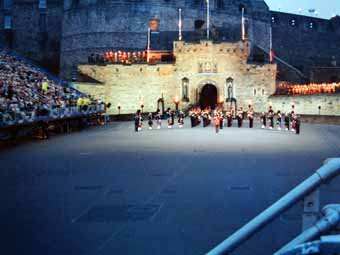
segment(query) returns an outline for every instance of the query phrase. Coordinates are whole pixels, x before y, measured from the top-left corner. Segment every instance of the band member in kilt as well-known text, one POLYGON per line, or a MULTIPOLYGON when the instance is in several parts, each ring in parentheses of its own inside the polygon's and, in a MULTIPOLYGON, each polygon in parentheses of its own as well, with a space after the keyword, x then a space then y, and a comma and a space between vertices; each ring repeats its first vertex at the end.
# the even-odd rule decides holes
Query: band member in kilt
POLYGON ((157 129, 160 129, 161 127, 161 116, 160 111, 161 110, 157 109, 156 116, 155 117, 157 125, 157 129))
POLYGON ((168 127, 169 128, 173 127, 171 125, 171 110, 169 107, 166 112, 166 116, 168 127))
POLYGON ((274 112, 271 105, 270 107, 269 105, 268 115, 269 125, 269 129, 273 129, 274 125, 274 112))
POLYGON ((149 113, 148 118, 148 124, 149 130, 152 130, 153 122, 153 118, 152 113, 149 113))
POLYGON ((135 113, 134 120, 135 132, 138 132, 139 130, 140 121, 141 115, 141 111, 139 110, 137 110, 136 115, 135 113))
POLYGON ((221 117, 217 114, 219 113, 215 113, 214 119, 215 131, 217 134, 219 131, 220 125, 220 121, 221 117))
POLYGON ((175 118, 175 111, 171 111, 170 114, 171 124, 170 122, 171 128, 174 126, 175 118))
POLYGON ((252 106, 250 105, 248 105, 248 109, 247 114, 249 121, 249 128, 253 128, 254 116, 254 110, 252 106))
POLYGON ((230 127, 232 126, 233 115, 233 111, 231 107, 229 107, 226 112, 227 122, 227 126, 230 127))
POLYGON ((277 114, 277 126, 278 128, 276 129, 281 130, 282 128, 282 116, 280 111, 278 111, 277 114))
POLYGON ((178 118, 178 123, 180 128, 182 128, 184 124, 184 112, 183 111, 179 111, 178 118))
POLYGON ((296 132, 296 115, 294 111, 291 111, 290 116, 291 126, 291 130, 292 132, 296 132))
POLYGON ((285 123, 285 129, 287 132, 290 128, 290 117, 288 111, 285 115, 284 121, 285 123))
POLYGON ((221 111, 219 112, 220 122, 220 129, 223 129, 223 125, 224 119, 223 112, 221 111))
POLYGON ((266 119, 267 121, 266 117, 266 113, 264 112, 263 111, 260 117, 261 119, 261 127, 262 129, 266 128, 266 119))
POLYGON ((238 127, 241 128, 243 123, 243 109, 241 106, 237 112, 237 117, 238 127))

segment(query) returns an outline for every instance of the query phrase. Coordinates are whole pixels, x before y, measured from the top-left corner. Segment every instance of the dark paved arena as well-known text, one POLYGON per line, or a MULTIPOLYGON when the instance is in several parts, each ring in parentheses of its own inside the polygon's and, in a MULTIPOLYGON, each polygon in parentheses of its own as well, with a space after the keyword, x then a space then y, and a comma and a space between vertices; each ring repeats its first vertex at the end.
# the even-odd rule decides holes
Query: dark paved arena
MULTIPOLYGON (((89 255, 100 254, 106 255, 119 254, 130 255, 134 254, 191 255, 204 254, 316 170, 326 158, 339 156, 340 146, 340 126, 313 125, 303 124, 301 136, 283 131, 241 128, 224 129, 218 134, 213 133, 213 127, 153 130, 134 133, 132 122, 117 123, 63 136, 54 137, 49 140, 22 144, 1 151, 0 159, 1 201, 0 215, 2 230, 1 250, 9 254, 89 255)), ((260 255, 270 254, 290 240, 301 231, 301 219, 302 205, 300 204, 287 212, 233 253, 239 255, 260 255)), ((321 204, 340 202, 340 177, 321 190, 321 204)))

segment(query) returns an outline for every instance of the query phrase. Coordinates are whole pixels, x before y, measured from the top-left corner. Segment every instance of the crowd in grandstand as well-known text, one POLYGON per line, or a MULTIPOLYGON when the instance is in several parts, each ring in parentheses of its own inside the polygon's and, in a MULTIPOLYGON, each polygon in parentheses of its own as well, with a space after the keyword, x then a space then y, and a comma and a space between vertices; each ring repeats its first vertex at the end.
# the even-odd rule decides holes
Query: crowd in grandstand
POLYGON ((24 61, 12 55, 5 50, 0 50, 0 126, 4 126, 37 121, 40 117, 47 118, 61 118, 75 114, 89 109, 91 105, 99 106, 92 98, 84 96, 77 91, 70 87, 60 85, 54 81, 49 79, 46 75, 24 61))
POLYGON ((326 83, 318 84, 314 83, 306 84, 300 84, 280 83, 277 89, 277 94, 284 95, 307 95, 324 94, 328 94, 339 93, 340 91, 340 83, 326 83))

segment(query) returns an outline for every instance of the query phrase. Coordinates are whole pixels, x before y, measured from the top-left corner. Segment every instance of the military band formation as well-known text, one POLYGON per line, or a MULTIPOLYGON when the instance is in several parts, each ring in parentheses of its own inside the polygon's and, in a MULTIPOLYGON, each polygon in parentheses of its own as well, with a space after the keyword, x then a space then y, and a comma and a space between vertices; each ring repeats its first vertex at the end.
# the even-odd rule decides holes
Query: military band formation
MULTIPOLYGON (((232 107, 230 107, 224 112, 220 107, 213 110, 210 108, 201 109, 200 107, 195 107, 189 110, 189 115, 192 128, 200 126, 207 127, 213 125, 217 134, 224 126, 230 128, 234 126, 234 122, 236 119, 236 126, 241 129, 244 125, 244 120, 248 119, 248 127, 253 128, 256 117, 253 106, 249 105, 247 110, 245 110, 241 107, 234 111, 232 107)), ((301 123, 299 117, 296 113, 293 104, 291 111, 284 114, 280 111, 274 112, 272 106, 269 107, 267 112, 263 112, 258 115, 262 129, 273 129, 291 131, 297 134, 300 134, 300 127, 301 123)), ((154 113, 149 113, 147 120, 147 129, 149 130, 162 128, 163 123, 162 119, 166 120, 166 128, 170 129, 176 126, 180 128, 184 127, 184 119, 185 115, 183 111, 179 110, 172 110, 168 108, 163 117, 159 109, 154 113), (176 121, 178 125, 174 125, 176 121)), ((137 132, 143 130, 143 120, 142 113, 139 109, 134 116, 135 131, 137 132)))

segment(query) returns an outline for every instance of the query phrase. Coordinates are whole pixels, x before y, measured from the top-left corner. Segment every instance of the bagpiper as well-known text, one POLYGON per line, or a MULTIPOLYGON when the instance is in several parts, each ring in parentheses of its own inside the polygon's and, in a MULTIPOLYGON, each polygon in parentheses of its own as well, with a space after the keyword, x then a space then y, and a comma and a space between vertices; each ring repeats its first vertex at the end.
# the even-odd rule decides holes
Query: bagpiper
POLYGON ((284 121, 285 123, 285 130, 288 131, 289 131, 290 127, 290 119, 288 111, 285 115, 284 121))
POLYGON ((152 113, 149 113, 148 118, 148 126, 149 130, 152 130, 153 122, 153 118, 152 113))
POLYGON ((223 113, 222 111, 219 112, 220 122, 220 129, 223 129, 224 122, 224 118, 223 113))
POLYGON ((247 114, 249 121, 249 128, 253 128, 254 116, 254 110, 252 106, 250 105, 248 105, 248 109, 247 114))
POLYGON ((219 132, 220 124, 220 120, 221 118, 217 112, 216 112, 214 116, 214 118, 215 132, 217 133, 219 132))
POLYGON ((175 120, 175 111, 171 111, 170 114, 171 124, 170 122, 171 128, 174 126, 175 120))
POLYGON ((166 112, 166 116, 168 125, 168 129, 169 128, 173 127, 171 125, 171 110, 169 107, 166 112))
POLYGON ((227 122, 227 126, 230 127, 232 126, 233 114, 233 112, 232 107, 229 107, 226 112, 227 122))
POLYGON ((280 130, 282 129, 282 116, 280 110, 277 112, 277 123, 276 121, 277 125, 277 129, 280 130))
POLYGON ((184 124, 184 112, 183 111, 179 111, 178 118, 178 123, 180 128, 182 128, 184 124))
POLYGON ((261 125, 262 123, 261 127, 262 129, 266 128, 266 113, 264 112, 262 112, 260 119, 261 117, 261 125))
POLYGON ((243 109, 241 106, 237 112, 237 115, 238 127, 241 128, 243 123, 243 109))
POLYGON ((156 116, 155 117, 157 125, 157 129, 160 129, 161 127, 161 116, 160 111, 161 110, 157 109, 156 116))
POLYGON ((140 110, 137 110, 136 115, 135 113, 134 120, 135 132, 138 132, 139 130, 140 116, 141 115, 140 110))
POLYGON ((269 107, 268 113, 269 125, 269 129, 273 129, 274 127, 274 112, 271 105, 269 107))

